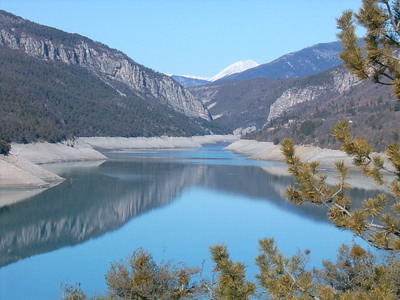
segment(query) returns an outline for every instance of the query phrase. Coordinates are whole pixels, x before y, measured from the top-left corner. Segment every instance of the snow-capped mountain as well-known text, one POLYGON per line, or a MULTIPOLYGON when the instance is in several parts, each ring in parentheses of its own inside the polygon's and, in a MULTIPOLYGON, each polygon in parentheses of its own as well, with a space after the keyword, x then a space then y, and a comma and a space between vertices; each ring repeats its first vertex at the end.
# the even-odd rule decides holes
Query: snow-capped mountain
POLYGON ((185 87, 192 87, 197 86, 206 85, 230 75, 236 74, 258 66, 259 64, 252 60, 247 60, 243 61, 239 61, 227 67, 217 74, 211 78, 206 78, 197 76, 189 75, 168 75, 181 85, 185 87))
POLYGON ((233 74, 242 72, 249 69, 253 68, 259 65, 259 64, 252 60, 247 60, 243 61, 240 61, 233 64, 227 67, 217 74, 208 80, 213 81, 215 81, 222 78, 233 74))

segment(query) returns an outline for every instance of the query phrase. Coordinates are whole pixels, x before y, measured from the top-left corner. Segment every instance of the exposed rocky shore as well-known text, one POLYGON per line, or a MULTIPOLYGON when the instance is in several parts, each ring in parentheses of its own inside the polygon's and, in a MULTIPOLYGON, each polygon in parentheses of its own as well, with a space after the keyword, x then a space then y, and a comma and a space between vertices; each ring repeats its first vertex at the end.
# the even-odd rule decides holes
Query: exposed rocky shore
MULTIPOLYGON (((279 145, 275 145, 270 142, 260 142, 253 140, 239 140, 224 148, 247 156, 251 159, 259 160, 284 162, 284 158, 279 145)), ((326 149, 310 146, 296 146, 296 154, 304 161, 318 161, 322 167, 333 167, 335 162, 339 160, 342 160, 350 166, 353 160, 344 152, 337 150, 326 149)))
POLYGON ((109 137, 78 138, 74 140, 56 144, 44 143, 18 144, 12 144, 10 155, 6 156, 0 155, 0 206, 21 200, 52 186, 56 185, 63 181, 61 177, 48 171, 40 165, 45 164, 67 162, 92 161, 99 161, 108 159, 96 149, 139 149, 162 148, 189 148, 200 147, 206 144, 211 144, 221 142, 232 142, 238 139, 238 136, 212 135, 209 136, 180 137, 125 138, 109 137))
MULTIPOLYGON (((321 171, 325 174, 328 175, 327 182, 331 184, 337 183, 337 173, 334 167, 335 162, 340 161, 344 161, 349 168, 350 177, 347 181, 350 187, 371 190, 385 190, 385 186, 378 186, 373 180, 361 175, 359 170, 352 166, 352 158, 342 151, 322 148, 311 146, 296 146, 296 154, 300 157, 302 161, 307 162, 315 161, 319 162, 321 171)), ((277 162, 278 164, 274 166, 263 167, 264 170, 272 174, 277 175, 289 176, 287 165, 283 164, 284 158, 279 145, 275 145, 270 142, 260 142, 253 140, 237 140, 225 148, 226 149, 246 156, 250 159, 277 162)))

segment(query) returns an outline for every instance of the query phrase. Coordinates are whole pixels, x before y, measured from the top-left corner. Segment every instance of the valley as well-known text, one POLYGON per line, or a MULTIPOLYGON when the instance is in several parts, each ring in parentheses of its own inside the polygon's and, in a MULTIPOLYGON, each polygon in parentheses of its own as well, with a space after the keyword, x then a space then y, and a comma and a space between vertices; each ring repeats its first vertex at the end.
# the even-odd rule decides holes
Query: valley
POLYGON ((338 19, 340 2, 319 3, 311 1, 282 7, 279 2, 217 1, 211 3, 192 1, 162 2, 132 1, 102 5, 95 1, 82 1, 77 5, 36 1, 9 10, 24 12, 27 18, 0 9, 0 298, 17 300, 34 299, 238 299, 245 300, 263 297, 274 299, 341 299, 346 296, 363 299, 397 299, 399 295, 400 198, 400 75, 398 58, 400 10, 398 1, 365 1, 358 15, 346 9, 338 19), (358 39, 354 24, 369 27, 363 39, 358 39), (330 13, 338 33, 323 28, 330 13), (300 30, 305 21, 311 27, 300 30))
POLYGON ((8 142, 27 142, 42 141, 57 142, 76 137, 95 136, 149 137, 154 136, 188 136, 210 134, 239 134, 246 138, 277 143, 285 137, 294 137, 297 143, 332 148, 337 148, 337 144, 329 136, 329 129, 341 118, 352 122, 355 134, 365 133, 373 145, 386 144, 399 139, 394 121, 399 112, 398 106, 392 104, 395 98, 389 87, 384 87, 365 81, 361 82, 341 66, 339 55, 341 48, 340 42, 322 43, 284 55, 268 63, 258 64, 251 60, 234 63, 209 79, 201 79, 195 76, 184 77, 175 75, 171 77, 154 71, 139 64, 121 52, 76 34, 71 34, 52 28, 34 23, 2 11, 0 15, 0 63, 4 71, 0 73, 1 102, 0 119, 3 125, 0 129, 0 138, 8 142), (13 85, 16 80, 22 84, 13 85))

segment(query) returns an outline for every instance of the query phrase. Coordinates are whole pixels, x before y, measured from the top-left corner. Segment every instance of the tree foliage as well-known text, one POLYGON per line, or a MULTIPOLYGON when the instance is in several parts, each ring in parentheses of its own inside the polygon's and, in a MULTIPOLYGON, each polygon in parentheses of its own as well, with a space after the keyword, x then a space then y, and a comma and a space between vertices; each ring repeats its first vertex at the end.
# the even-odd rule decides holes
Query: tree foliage
POLYGON ((239 262, 233 262, 230 258, 226 245, 216 245, 210 248, 212 259, 215 264, 214 272, 215 271, 219 273, 217 282, 214 293, 215 293, 217 299, 226 300, 234 299, 239 300, 246 300, 255 294, 256 288, 254 283, 246 280, 245 266, 239 262))
MULTIPOLYGON (((118 299, 127 300, 149 300, 168 299, 172 300, 183 299, 190 299, 200 297, 203 292, 203 281, 197 281, 193 280, 194 276, 199 273, 200 269, 196 268, 189 268, 181 264, 174 265, 170 262, 156 263, 150 253, 143 249, 139 248, 133 252, 131 256, 125 261, 116 262, 112 263, 110 268, 105 276, 108 288, 108 294, 104 296, 99 296, 89 299, 104 300, 114 300, 118 299)), ((85 300, 89 298, 85 295, 79 284, 75 286, 64 286, 62 299, 67 300, 85 300)))
POLYGON ((181 265, 172 265, 170 262, 157 264, 149 253, 142 249, 137 249, 126 262, 112 263, 111 267, 106 275, 107 284, 110 291, 110 298, 116 299, 188 299, 198 295, 200 290, 198 286, 192 282, 192 277, 200 271, 198 269, 188 268, 181 265))
POLYGON ((373 179, 377 184, 387 186, 390 192, 378 194, 375 198, 364 199, 361 209, 352 208, 351 199, 346 195, 348 172, 348 167, 342 162, 336 162, 335 167, 338 173, 339 182, 333 187, 326 183, 327 176, 320 174, 317 162, 302 162, 295 152, 293 140, 287 138, 282 142, 281 147, 285 160, 289 165, 289 171, 295 181, 295 185, 287 189, 286 194, 287 198, 298 205, 308 202, 326 207, 330 218, 337 226, 349 229, 375 247, 383 249, 400 251, 400 144, 389 144, 386 153, 386 157, 373 153, 373 149, 362 136, 353 138, 350 134, 349 122, 341 121, 332 130, 332 135, 342 144, 341 149, 353 158, 354 165, 361 170, 362 174, 373 179))
POLYGON ((400 5, 398 0, 393 1, 385 0, 362 0, 362 6, 357 14, 349 10, 344 12, 341 17, 337 19, 338 27, 341 30, 338 36, 342 42, 344 50, 341 52, 340 56, 348 70, 357 76, 361 79, 371 79, 373 82, 388 85, 393 85, 393 89, 396 97, 400 100, 400 67, 398 57, 398 53, 400 42, 400 5), (357 24, 365 28, 366 32, 364 39, 364 46, 360 44, 355 32, 357 24))
POLYGON ((0 139, 0 154, 3 155, 8 155, 11 149, 11 145, 5 141, 0 139))
POLYGON ((325 260, 321 269, 306 270, 306 264, 308 260, 309 251, 300 252, 292 257, 285 257, 277 248, 273 239, 265 239, 260 241, 260 254, 257 259, 257 264, 260 269, 260 273, 257 277, 267 299, 303 299, 334 300, 360 299, 371 300, 380 299, 391 300, 398 299, 400 295, 400 287, 398 283, 400 279, 400 260, 392 255, 386 255, 380 261, 375 255, 356 244, 350 247, 344 244, 339 250, 336 261, 325 260))
POLYGON ((261 253, 256 259, 256 263, 260 270, 260 274, 256 276, 259 281, 261 287, 274 299, 293 299, 297 297, 303 297, 308 298, 313 296, 312 284, 313 280, 312 273, 306 269, 307 256, 310 252, 306 250, 303 254, 300 252, 296 255, 290 258, 285 257, 276 247, 274 239, 269 238, 258 241, 260 245, 259 249, 261 253))
MULTIPOLYGON (((194 269, 185 267, 181 264, 162 263, 158 264, 154 261, 150 253, 142 249, 137 249, 128 260, 112 264, 106 276, 109 293, 104 296, 96 296, 91 300, 174 299, 202 299, 219 300, 261 299, 336 300, 378 300, 395 300, 400 298, 400 260, 398 256, 388 253, 378 257, 373 253, 356 244, 351 246, 343 245, 338 251, 336 261, 324 260, 321 268, 307 268, 308 258, 310 254, 310 250, 300 251, 295 255, 289 258, 280 252, 273 238, 267 238, 259 241, 259 254, 255 261, 259 271, 253 280, 247 280, 246 275, 246 268, 241 262, 233 262, 225 245, 215 245, 210 248, 211 256, 215 265, 212 276, 217 275, 216 281, 198 276, 199 268, 194 269)), ((64 286, 62 300, 84 300, 89 299, 79 285, 73 286, 64 286)))
POLYGON ((78 284, 74 286, 70 285, 65 285, 63 288, 63 294, 62 299, 65 300, 87 300, 87 296, 81 288, 80 284, 78 284))

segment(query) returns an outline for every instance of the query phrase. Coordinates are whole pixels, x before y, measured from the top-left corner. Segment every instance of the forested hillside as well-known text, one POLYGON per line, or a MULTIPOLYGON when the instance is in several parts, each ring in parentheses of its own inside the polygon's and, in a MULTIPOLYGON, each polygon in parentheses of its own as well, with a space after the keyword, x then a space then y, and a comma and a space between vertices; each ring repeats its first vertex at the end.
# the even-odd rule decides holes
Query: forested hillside
POLYGON ((191 119, 157 102, 149 97, 145 100, 133 93, 122 96, 96 76, 81 68, 60 63, 48 62, 26 55, 17 50, 13 50, 5 47, 0 47, 0 138, 10 142, 29 142, 39 140, 47 140, 53 142, 76 136, 144 136, 167 135, 184 136, 204 134, 209 132, 209 122, 198 119, 191 119))

